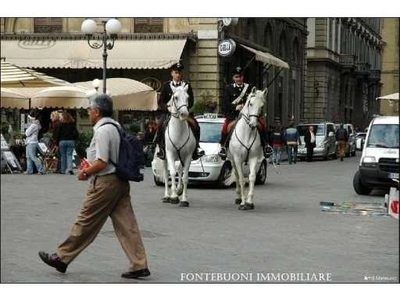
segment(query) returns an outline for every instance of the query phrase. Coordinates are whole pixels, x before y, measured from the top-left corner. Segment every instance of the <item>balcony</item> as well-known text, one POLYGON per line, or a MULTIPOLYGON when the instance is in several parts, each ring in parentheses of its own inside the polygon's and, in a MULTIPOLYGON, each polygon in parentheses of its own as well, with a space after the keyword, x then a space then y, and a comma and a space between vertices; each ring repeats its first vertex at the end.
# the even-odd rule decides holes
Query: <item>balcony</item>
POLYGON ((347 68, 354 68, 356 67, 355 60, 355 55, 349 54, 341 54, 340 57, 339 61, 342 66, 342 67, 347 68))
POLYGON ((364 63, 357 63, 357 67, 356 72, 361 75, 369 75, 370 71, 370 69, 371 65, 368 63, 362 62, 364 63))
POLYGON ((371 81, 375 81, 379 82, 381 78, 381 71, 379 70, 370 70, 370 74, 369 78, 371 81))

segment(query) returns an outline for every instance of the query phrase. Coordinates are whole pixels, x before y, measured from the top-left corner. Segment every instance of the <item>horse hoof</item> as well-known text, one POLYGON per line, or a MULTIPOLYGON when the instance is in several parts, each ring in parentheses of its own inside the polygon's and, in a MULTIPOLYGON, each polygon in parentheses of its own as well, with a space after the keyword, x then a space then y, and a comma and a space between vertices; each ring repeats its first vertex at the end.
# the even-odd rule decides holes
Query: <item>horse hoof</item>
POLYGON ((239 210, 253 210, 254 208, 254 204, 252 203, 245 203, 244 205, 240 205, 239 208, 239 210))
POLYGON ((185 201, 181 201, 179 204, 179 207, 189 207, 189 202, 185 201))
POLYGON ((174 198, 170 198, 170 203, 173 204, 178 204, 180 201, 178 197, 174 198))
POLYGON ((163 203, 170 203, 170 198, 168 197, 163 197, 162 200, 163 203))
POLYGON ((242 200, 240 199, 235 199, 235 204, 241 204, 242 200))

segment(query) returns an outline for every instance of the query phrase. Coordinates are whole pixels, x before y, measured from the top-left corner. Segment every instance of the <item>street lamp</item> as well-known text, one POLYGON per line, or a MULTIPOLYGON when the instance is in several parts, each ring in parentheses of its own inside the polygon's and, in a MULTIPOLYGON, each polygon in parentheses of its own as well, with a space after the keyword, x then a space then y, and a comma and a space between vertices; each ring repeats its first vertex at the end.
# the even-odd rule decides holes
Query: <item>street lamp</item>
POLYGON ((81 26, 81 30, 87 37, 88 43, 91 48, 95 49, 99 49, 103 47, 103 93, 106 94, 106 80, 107 58, 107 50, 113 49, 115 40, 117 38, 117 34, 121 31, 121 23, 116 19, 102 19, 103 27, 103 31, 101 34, 101 43, 94 41, 94 43, 91 39, 93 35, 97 30, 97 25, 95 21, 90 19, 88 19, 83 22, 81 26))

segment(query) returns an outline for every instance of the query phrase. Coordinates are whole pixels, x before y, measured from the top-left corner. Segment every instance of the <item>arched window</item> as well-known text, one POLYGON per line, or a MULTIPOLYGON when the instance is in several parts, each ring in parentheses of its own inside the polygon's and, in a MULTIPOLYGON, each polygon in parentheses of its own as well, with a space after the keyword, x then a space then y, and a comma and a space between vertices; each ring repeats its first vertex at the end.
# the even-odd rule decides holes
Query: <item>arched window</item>
POLYGON ((295 67, 299 66, 300 60, 300 56, 299 43, 297 37, 296 37, 293 43, 292 52, 292 61, 295 67))
POLYGON ((273 49, 273 34, 272 27, 270 23, 268 23, 265 28, 264 33, 264 46, 272 51, 273 49))
POLYGON ((61 33, 62 31, 62 18, 34 18, 34 33, 61 33))
POLYGON ((163 31, 163 18, 134 18, 134 29, 135 33, 162 33, 163 31))
POLYGON ((279 55, 283 58, 285 58, 287 54, 286 51, 286 37, 284 32, 282 32, 279 40, 279 55))

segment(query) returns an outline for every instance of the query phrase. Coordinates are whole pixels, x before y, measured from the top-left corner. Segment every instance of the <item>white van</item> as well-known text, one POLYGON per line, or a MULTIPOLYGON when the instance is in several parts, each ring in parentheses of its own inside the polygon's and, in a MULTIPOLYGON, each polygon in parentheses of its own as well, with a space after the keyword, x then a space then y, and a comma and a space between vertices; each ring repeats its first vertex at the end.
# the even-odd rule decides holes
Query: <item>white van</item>
POLYGON ((391 179, 399 179, 399 116, 394 117, 377 117, 372 120, 369 126, 362 154, 359 165, 359 169, 354 176, 353 183, 353 187, 357 194, 366 195, 370 193, 373 188, 398 186, 397 182, 391 179))

